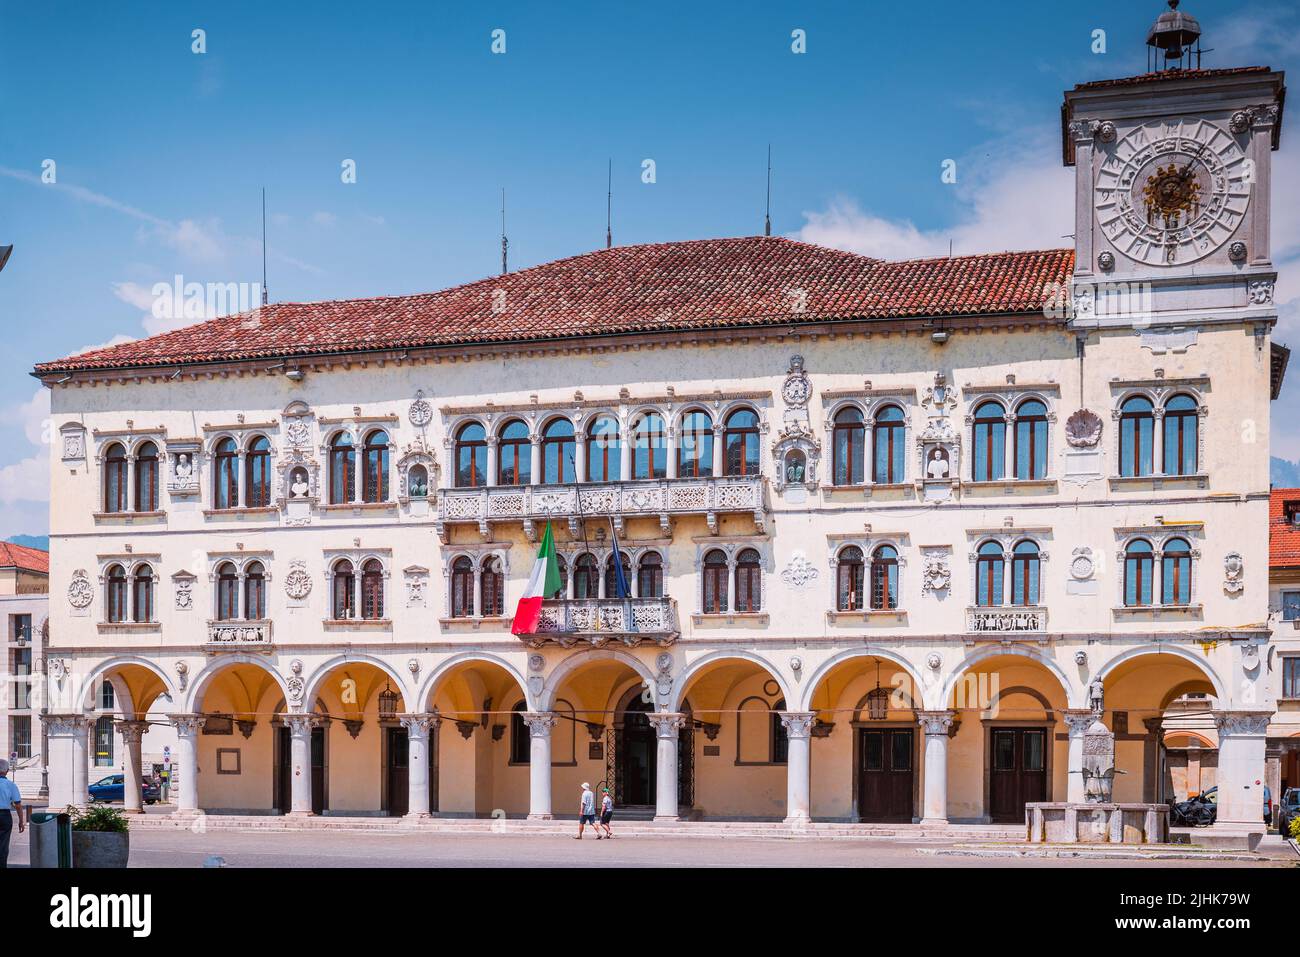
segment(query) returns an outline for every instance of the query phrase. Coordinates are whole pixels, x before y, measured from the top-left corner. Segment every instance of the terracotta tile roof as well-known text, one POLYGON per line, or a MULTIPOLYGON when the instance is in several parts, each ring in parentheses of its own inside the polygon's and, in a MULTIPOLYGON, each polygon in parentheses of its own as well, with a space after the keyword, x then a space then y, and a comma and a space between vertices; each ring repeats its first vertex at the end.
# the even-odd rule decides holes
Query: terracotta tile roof
POLYGON ((1063 249, 890 262, 777 237, 745 237, 617 247, 560 260, 433 293, 311 303, 278 303, 148 338, 36 365, 35 375, 76 370, 129 368, 419 347, 548 340, 591 336, 769 326, 823 320, 1040 313, 1046 285, 1068 282, 1073 268, 1073 250, 1063 249))
POLYGON ((49 552, 6 542, 0 542, 0 568, 7 568, 14 567, 23 570, 48 574, 49 570, 49 552))
POLYGON ((1178 80, 1208 78, 1271 72, 1271 68, 1266 66, 1245 66, 1230 68, 1187 70, 1171 70, 1155 72, 1129 77, 1098 80, 1076 84, 1074 90, 1087 90, 1111 87, 1130 86, 1148 83, 1168 82, 1178 80))
POLYGON ((1289 520, 1289 513, 1294 511, 1286 506, 1291 502, 1295 511, 1300 509, 1300 488, 1272 488, 1270 498, 1269 529, 1269 540, 1270 568, 1289 568, 1300 567, 1300 526, 1289 520))

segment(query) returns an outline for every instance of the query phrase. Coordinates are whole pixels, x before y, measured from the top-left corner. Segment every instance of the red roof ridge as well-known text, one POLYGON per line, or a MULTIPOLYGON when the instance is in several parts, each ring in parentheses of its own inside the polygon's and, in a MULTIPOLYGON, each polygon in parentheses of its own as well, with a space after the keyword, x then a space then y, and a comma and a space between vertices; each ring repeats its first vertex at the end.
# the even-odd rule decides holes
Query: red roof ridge
POLYGON ((0 568, 7 568, 11 567, 48 574, 49 568, 49 552, 44 550, 9 542, 0 542, 0 568))

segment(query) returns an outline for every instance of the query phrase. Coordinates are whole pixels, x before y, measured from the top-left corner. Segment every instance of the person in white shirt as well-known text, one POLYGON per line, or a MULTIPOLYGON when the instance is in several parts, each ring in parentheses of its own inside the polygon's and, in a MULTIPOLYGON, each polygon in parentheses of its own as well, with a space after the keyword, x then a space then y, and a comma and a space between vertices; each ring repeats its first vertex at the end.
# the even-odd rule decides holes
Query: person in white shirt
POLYGON ((589 783, 583 782, 580 803, 580 812, 578 833, 574 839, 581 839, 585 825, 590 824, 596 832, 599 840, 599 832, 596 822, 596 814, 595 797, 589 783))
POLYGON ((7 868, 14 813, 17 814, 19 833, 25 831, 25 823, 22 811, 20 791, 17 786, 8 776, 9 764, 8 760, 0 759, 0 868, 7 868))

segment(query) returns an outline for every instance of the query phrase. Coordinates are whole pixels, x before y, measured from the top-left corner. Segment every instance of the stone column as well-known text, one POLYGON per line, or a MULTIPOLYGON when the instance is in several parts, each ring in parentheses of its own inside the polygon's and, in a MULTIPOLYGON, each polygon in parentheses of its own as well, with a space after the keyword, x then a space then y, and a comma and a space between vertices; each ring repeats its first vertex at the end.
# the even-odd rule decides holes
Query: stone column
POLYGON ((410 713, 398 715, 401 725, 408 731, 408 804, 407 819, 414 820, 430 818, 429 750, 431 729, 436 726, 439 719, 436 713, 410 713))
POLYGON ((1085 782, 1083 774, 1083 735, 1097 717, 1090 709, 1065 709, 1061 713, 1067 725, 1068 731, 1068 740, 1067 787, 1066 802, 1074 804, 1085 804, 1085 782))
POLYGON ((666 447, 666 478, 671 479, 678 477, 678 431, 677 424, 670 419, 666 427, 665 443, 666 447))
POLYGON ((498 439, 496 435, 489 434, 486 440, 487 458, 485 484, 490 487, 498 484, 499 473, 498 464, 499 460, 498 439))
POLYGON ((88 734, 91 722, 86 715, 78 713, 46 714, 42 723, 47 737, 49 755, 45 758, 50 778, 49 791, 49 809, 60 812, 70 805, 80 807, 87 803, 88 769, 88 734))
POLYGON ((787 810, 786 823, 807 823, 810 819, 809 806, 810 773, 810 744, 811 730, 815 721, 815 712, 777 712, 787 733, 788 744, 787 767, 787 810))
POLYGON ((550 712, 523 712, 522 717, 530 730, 530 800, 529 819, 548 820, 552 818, 551 786, 551 731, 557 720, 550 712))
POLYGON ((621 440, 619 450, 619 480, 624 481, 631 479, 632 467, 632 458, 631 439, 630 435, 625 433, 621 436, 621 440))
POLYGON ((916 711, 916 717, 924 733, 925 746, 924 757, 924 790, 922 824, 947 825, 947 763, 948 733, 955 716, 954 711, 916 711))
POLYGON ((284 723, 290 730, 290 767, 291 779, 290 814, 296 816, 309 816, 313 814, 312 795, 311 739, 313 730, 319 722, 319 718, 313 714, 295 713, 282 715, 284 723))
POLYGON ((542 471, 542 454, 540 440, 540 436, 533 432, 530 436, 530 484, 537 485, 543 484, 544 478, 542 471))
POLYGON ((1211 829, 1223 836, 1239 836, 1242 842, 1253 848, 1265 829, 1263 821, 1266 729, 1272 712, 1261 710, 1225 710, 1213 712, 1219 736, 1218 795, 1216 822, 1211 829))
POLYGON ((198 763, 197 752, 199 732, 206 719, 202 714, 169 714, 168 718, 177 730, 178 744, 177 762, 181 771, 181 786, 179 800, 177 806, 177 813, 188 814, 199 814, 198 797, 198 763))
POLYGON ((723 441, 723 428, 721 423, 716 423, 713 430, 711 473, 713 477, 719 477, 723 475, 725 467, 723 441))
POLYGON ((124 783, 124 812, 134 814, 143 813, 142 779, 143 775, 142 748, 142 738, 148 729, 148 722, 141 720, 123 720, 114 722, 114 726, 122 738, 125 752, 123 765, 124 783))
POLYGON ((586 438, 585 425, 580 429, 575 427, 574 468, 574 482, 586 482, 586 438))
POLYGON ((655 729, 657 738, 656 799, 655 821, 674 821, 678 819, 678 733, 685 725, 686 717, 683 713, 650 713, 645 716, 655 729))

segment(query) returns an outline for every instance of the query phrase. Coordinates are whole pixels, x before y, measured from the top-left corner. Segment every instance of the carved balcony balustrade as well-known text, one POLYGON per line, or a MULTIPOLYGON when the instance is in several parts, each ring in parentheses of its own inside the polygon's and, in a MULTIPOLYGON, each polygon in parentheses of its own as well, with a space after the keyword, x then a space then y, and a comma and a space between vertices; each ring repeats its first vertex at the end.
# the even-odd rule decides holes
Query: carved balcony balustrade
POLYGON ((519 636, 531 647, 540 647, 548 643, 554 643, 566 648, 584 644, 599 648, 615 641, 631 648, 643 642, 652 642, 662 646, 671 645, 680 635, 675 601, 667 597, 654 598, 562 599, 544 600, 536 632, 519 636))

